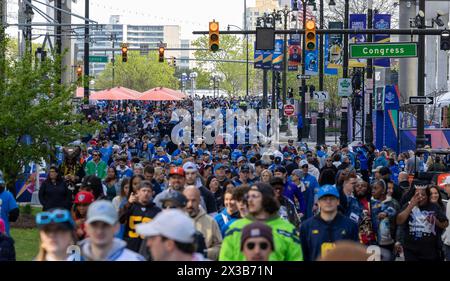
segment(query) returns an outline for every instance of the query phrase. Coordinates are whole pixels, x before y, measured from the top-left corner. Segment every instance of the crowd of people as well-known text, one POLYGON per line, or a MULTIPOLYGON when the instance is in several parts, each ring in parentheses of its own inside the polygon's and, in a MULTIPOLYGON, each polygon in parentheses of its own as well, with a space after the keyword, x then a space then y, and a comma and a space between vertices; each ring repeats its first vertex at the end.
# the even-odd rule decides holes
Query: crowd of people
MULTIPOLYGON (((415 172, 432 171, 443 173, 448 171, 447 160, 431 155, 415 155, 412 151, 398 155, 388 148, 377 150, 372 144, 319 146, 310 147, 305 143, 290 140, 286 143, 263 145, 188 143, 175 144, 170 140, 171 131, 179 120, 173 120, 172 113, 176 108, 186 108, 192 111, 192 99, 181 102, 110 104, 90 113, 88 118, 103 123, 105 128, 93 136, 87 136, 63 148, 63 156, 56 159, 48 169, 48 177, 39 189, 39 198, 43 211, 35 217, 40 235, 40 249, 35 261, 68 260, 153 261, 184 260, 255 261, 311 261, 332 257, 341 241, 351 241, 361 247, 380 247, 380 260, 450 260, 450 206, 447 200, 450 193, 450 176, 440 185, 410 178, 415 172), (66 250, 71 247, 73 254, 66 250)), ((9 231, 9 222, 16 221, 19 214, 17 205, 0 176, 0 259, 15 260, 14 243, 9 231)), ((235 100, 209 99, 204 101, 205 107, 230 109, 257 107, 258 101, 244 102, 235 100)))

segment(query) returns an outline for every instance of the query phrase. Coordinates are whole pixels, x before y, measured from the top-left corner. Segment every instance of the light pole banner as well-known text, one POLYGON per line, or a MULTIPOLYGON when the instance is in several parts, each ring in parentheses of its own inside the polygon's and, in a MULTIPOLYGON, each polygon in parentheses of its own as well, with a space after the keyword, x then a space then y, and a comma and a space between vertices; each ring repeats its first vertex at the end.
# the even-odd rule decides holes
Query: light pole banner
MULTIPOLYGON (((374 29, 390 29, 391 27, 391 15, 387 14, 375 14, 374 17, 373 25, 374 29)), ((386 43, 390 42, 390 35, 379 34, 375 34, 374 37, 374 42, 381 43, 386 43)), ((390 59, 388 58, 384 58, 380 59, 374 59, 374 66, 385 67, 389 67, 390 65, 390 59)))
MULTIPOLYGON (((337 68, 342 67, 343 59, 343 36, 340 34, 331 34, 326 36, 325 44, 325 50, 329 50, 324 52, 326 57, 325 62, 328 63, 328 68, 337 68)), ((343 22, 329 22, 328 26, 330 30, 331 29, 343 29, 343 22)))
POLYGON ((254 61, 254 68, 257 69, 261 69, 263 66, 263 50, 257 50, 256 47, 256 43, 255 41, 254 61))
POLYGON ((333 46, 330 43, 330 34, 329 36, 328 34, 324 36, 324 74, 327 75, 336 75, 338 74, 338 70, 335 68, 330 68, 330 60, 329 58, 331 53, 329 48, 333 46))
POLYGON ((262 68, 265 69, 271 69, 272 67, 272 58, 273 54, 272 51, 268 50, 267 50, 263 52, 263 63, 262 68))
POLYGON ((275 42, 275 46, 272 58, 272 66, 273 70, 278 70, 278 71, 282 70, 283 60, 283 39, 276 39, 275 42))
POLYGON ((294 34, 289 41, 289 45, 288 50, 289 54, 288 61, 288 71, 298 71, 298 67, 301 62, 301 50, 302 52, 300 45, 300 34, 294 34))
MULTIPOLYGON (((305 71, 307 75, 318 75, 318 48, 317 48, 313 51, 306 51, 305 54, 305 71)), ((316 36, 316 46, 319 46, 318 41, 318 36, 316 36)))
MULTIPOLYGON (((366 14, 350 14, 349 28, 351 29, 360 30, 365 30, 367 26, 366 21, 367 23, 367 19, 366 14)), ((362 43, 366 42, 366 35, 364 34, 352 34, 350 35, 349 36, 349 42, 350 44, 355 43, 362 43)), ((349 66, 350 68, 355 67, 365 67, 367 63, 367 59, 353 59, 349 60, 349 66)))

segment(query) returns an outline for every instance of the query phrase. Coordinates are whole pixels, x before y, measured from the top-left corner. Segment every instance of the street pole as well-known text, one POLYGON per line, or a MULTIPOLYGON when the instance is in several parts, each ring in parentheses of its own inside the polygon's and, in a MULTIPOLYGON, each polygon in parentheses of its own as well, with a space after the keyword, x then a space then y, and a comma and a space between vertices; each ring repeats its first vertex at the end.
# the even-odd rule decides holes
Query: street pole
POLYGON ((267 69, 263 69, 263 95, 262 108, 266 109, 267 107, 268 87, 268 80, 267 82, 268 71, 267 69))
POLYGON ((85 28, 84 49, 84 104, 89 104, 89 20, 88 22, 89 16, 89 0, 85 0, 85 24, 86 24, 85 28))
POLYGON ((1 43, 0 50, 0 94, 3 94, 4 90, 5 74, 6 60, 5 62, 6 41, 5 39, 7 19, 7 0, 0 0, 0 45, 1 43))
MULTIPOLYGON (((365 139, 365 144, 369 144, 373 143, 373 124, 372 120, 373 108, 372 104, 373 104, 373 60, 368 58, 367 63, 367 72, 366 70, 367 75, 368 83, 371 83, 368 88, 365 98, 368 98, 368 105, 369 103, 368 111, 366 116, 365 139)), ((368 0, 368 29, 373 29, 373 0, 368 0)), ((368 42, 373 42, 373 35, 369 33, 368 38, 368 42)))
MULTIPOLYGON (((287 34, 284 34, 283 47, 283 67, 282 88, 282 102, 283 106, 286 105, 287 89, 287 75, 288 71, 287 58, 288 53, 287 48, 287 34)), ((287 6, 285 6, 284 14, 284 30, 288 30, 288 18, 289 14, 287 6)), ((286 130, 289 131, 289 126, 286 121, 287 121, 286 118, 283 113, 282 120, 282 130, 286 130)))
POLYGON ((56 33, 55 31, 56 36, 55 41, 56 39, 55 45, 57 54, 60 55, 62 54, 62 25, 61 27, 62 21, 62 11, 61 13, 62 5, 62 0, 56 0, 55 3, 57 9, 55 9, 56 16, 56 20, 59 25, 56 26, 56 33))
MULTIPOLYGON (((418 50, 418 89, 417 96, 425 96, 425 35, 418 35, 418 42, 419 43, 418 50)), ((426 138, 424 132, 424 105, 417 105, 417 128, 416 145, 416 149, 425 147, 426 138)), ((419 10, 423 11, 424 14, 426 14, 425 8, 425 0, 419 0, 419 10)), ((420 27, 420 29, 425 29, 425 18, 423 18, 423 22, 420 27)))
POLYGON ((274 70, 272 70, 272 109, 276 109, 276 100, 275 102, 276 96, 276 75, 278 73, 274 70))
MULTIPOLYGON (((320 33, 319 38, 320 42, 319 43, 319 58, 318 62, 319 70, 319 91, 323 91, 324 89, 324 46, 323 41, 324 35, 320 33)), ((325 144, 325 127, 324 110, 323 101, 322 105, 319 109, 319 114, 317 122, 317 145, 321 145, 325 144)), ((324 8, 323 10, 324 1, 320 0, 320 8, 319 12, 320 16, 320 24, 319 22, 320 29, 324 29, 324 8)))
MULTIPOLYGON (((246 98, 248 98, 249 92, 249 45, 248 34, 245 35, 246 39, 246 81, 246 98)), ((244 0, 244 30, 248 30, 247 25, 247 0, 244 0)))
MULTIPOLYGON (((342 100, 341 115, 341 129, 340 144, 343 145, 348 143, 348 137, 347 132, 348 128, 347 119, 347 114, 348 98, 343 96, 342 100)), ((344 33, 344 46, 343 69, 343 78, 348 78, 348 35, 344 33)), ((348 20, 349 16, 349 0, 345 0, 344 15, 344 29, 349 29, 349 24, 348 20)))
MULTIPOLYGON (((301 138, 305 137, 308 138, 305 133, 307 131, 305 130, 306 120, 306 79, 302 79, 301 82, 302 87, 301 96, 301 113, 303 125, 302 131, 302 135, 299 139, 301 142, 301 138)), ((306 55, 306 44, 305 39, 306 41, 305 33, 303 33, 302 48, 302 74, 305 75, 306 73, 305 57, 306 55)), ((302 3, 302 20, 303 30, 307 29, 306 28, 306 19, 307 5, 306 1, 308 0, 303 0, 302 3)))

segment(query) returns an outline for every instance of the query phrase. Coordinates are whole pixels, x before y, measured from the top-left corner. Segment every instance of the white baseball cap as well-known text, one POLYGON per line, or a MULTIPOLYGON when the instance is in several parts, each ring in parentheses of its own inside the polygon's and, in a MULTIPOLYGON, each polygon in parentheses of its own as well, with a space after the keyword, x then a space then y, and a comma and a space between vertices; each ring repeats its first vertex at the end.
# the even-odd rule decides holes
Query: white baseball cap
POLYGON ((305 160, 301 160, 299 164, 299 167, 303 167, 305 165, 309 165, 307 161, 305 160))
POLYGON ((185 213, 183 211, 176 209, 170 209, 161 211, 150 223, 143 223, 136 226, 137 233, 146 237, 158 236, 159 235, 181 243, 193 243, 194 241, 195 228, 193 220, 185 213))
POLYGON ((192 162, 187 162, 183 165, 183 169, 186 173, 186 171, 190 172, 191 171, 198 171, 196 164, 195 164, 192 162))

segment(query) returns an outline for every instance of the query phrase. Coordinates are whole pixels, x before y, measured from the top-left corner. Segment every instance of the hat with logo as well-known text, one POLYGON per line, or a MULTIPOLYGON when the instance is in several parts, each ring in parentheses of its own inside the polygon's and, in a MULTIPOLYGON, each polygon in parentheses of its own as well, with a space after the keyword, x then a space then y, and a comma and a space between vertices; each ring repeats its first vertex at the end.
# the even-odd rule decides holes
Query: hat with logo
POLYGON ((118 214, 112 202, 105 200, 98 200, 100 201, 96 201, 89 206, 87 214, 87 218, 86 223, 89 224, 99 221, 106 223, 110 225, 115 225, 118 221, 118 214))
POLYGON ((183 177, 185 176, 184 169, 180 167, 174 167, 170 168, 169 172, 169 176, 176 175, 182 176, 183 177))
POLYGON ((246 164, 245 164, 241 166, 239 172, 250 172, 250 166, 246 164))
POLYGON ((76 204, 89 204, 93 203, 95 199, 93 194, 91 192, 81 191, 76 194, 74 202, 76 204))
POLYGON ((182 211, 177 209, 168 209, 170 210, 165 210, 159 213, 151 222, 138 224, 136 228, 137 233, 146 237, 161 236, 165 237, 171 240, 182 243, 193 243, 194 241, 195 228, 193 220, 186 214, 182 211))
POLYGON ((194 172, 198 171, 196 164, 195 164, 192 162, 186 162, 183 166, 183 170, 186 172, 194 172))
POLYGON ((340 198, 339 193, 337 189, 334 185, 325 185, 321 187, 318 192, 318 199, 321 199, 322 197, 329 196, 333 196, 339 199, 340 198))
POLYGON ((214 172, 215 172, 219 169, 225 168, 226 166, 220 163, 218 165, 217 163, 214 167, 214 172))
POLYGON ((271 246, 272 251, 274 250, 274 246, 273 235, 271 227, 262 222, 256 221, 246 226, 242 229, 241 242, 241 251, 242 251, 246 241, 250 238, 266 238, 271 246))

